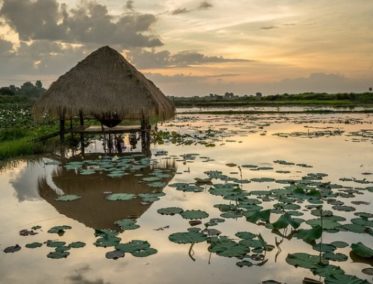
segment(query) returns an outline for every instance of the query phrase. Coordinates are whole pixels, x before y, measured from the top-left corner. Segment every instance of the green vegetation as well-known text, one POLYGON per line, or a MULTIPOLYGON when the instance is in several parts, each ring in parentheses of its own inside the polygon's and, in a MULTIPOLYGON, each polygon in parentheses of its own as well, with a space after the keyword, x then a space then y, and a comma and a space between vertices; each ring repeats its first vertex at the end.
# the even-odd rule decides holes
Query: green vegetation
POLYGON ((340 93, 336 94, 320 93, 287 94, 283 94, 263 96, 259 93, 254 96, 236 96, 231 93, 227 93, 223 96, 211 94, 209 96, 199 97, 171 97, 177 108, 178 107, 215 107, 260 106, 320 106, 343 107, 369 106, 373 106, 373 93, 340 93))

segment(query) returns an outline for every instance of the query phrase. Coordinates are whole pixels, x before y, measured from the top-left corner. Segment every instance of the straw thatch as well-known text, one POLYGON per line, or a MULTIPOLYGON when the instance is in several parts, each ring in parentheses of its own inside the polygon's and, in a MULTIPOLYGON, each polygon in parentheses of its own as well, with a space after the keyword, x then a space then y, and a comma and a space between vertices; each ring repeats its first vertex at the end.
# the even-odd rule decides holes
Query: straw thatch
POLYGON ((108 46, 100 48, 92 53, 77 65, 53 83, 47 91, 34 106, 33 112, 36 117, 41 117, 47 114, 56 118, 77 116, 81 112, 86 116, 104 117, 124 119, 132 119, 153 118, 163 120, 174 117, 175 108, 172 102, 149 80, 132 65, 119 53, 108 46))

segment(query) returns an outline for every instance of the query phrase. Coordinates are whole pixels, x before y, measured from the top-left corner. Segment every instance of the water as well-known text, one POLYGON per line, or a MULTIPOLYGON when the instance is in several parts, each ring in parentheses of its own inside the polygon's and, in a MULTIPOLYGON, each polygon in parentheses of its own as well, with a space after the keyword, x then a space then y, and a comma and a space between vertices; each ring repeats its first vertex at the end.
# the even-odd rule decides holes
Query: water
MULTIPOLYGON (((163 136, 163 144, 152 145, 153 161, 142 169, 121 177, 111 178, 103 172, 90 175, 80 175, 59 165, 51 157, 43 156, 13 161, 3 166, 0 178, 0 249, 17 244, 22 246, 21 251, 11 254, 0 253, 0 283, 9 283, 148 283, 258 283, 271 279, 288 283, 301 283, 304 277, 323 280, 306 269, 293 267, 285 262, 288 253, 303 252, 318 255, 310 246, 298 238, 284 239, 280 247, 266 253, 266 262, 261 266, 239 267, 235 264, 240 260, 209 254, 207 242, 196 243, 190 252, 190 244, 175 244, 167 238, 172 233, 185 231, 191 226, 180 215, 168 216, 157 214, 158 209, 172 206, 206 211, 210 218, 219 217, 221 213, 214 205, 230 202, 208 192, 210 185, 203 185, 204 191, 195 193, 178 191, 170 185, 177 182, 195 183, 195 178, 206 178, 205 171, 218 170, 230 177, 241 180, 239 168, 228 163, 239 165, 249 164, 274 168, 256 171, 242 167, 242 179, 269 177, 276 179, 299 179, 309 173, 324 173, 329 174, 322 181, 340 184, 344 187, 363 188, 373 185, 373 116, 368 114, 288 115, 240 115, 228 116, 179 114, 175 120, 158 126, 160 130, 174 131, 187 135, 174 144, 163 136), (120 218, 136 217, 139 229, 121 232, 122 243, 132 240, 145 240, 158 250, 157 254, 146 257, 135 257, 128 253, 117 261, 105 259, 105 253, 113 249, 93 246, 95 239, 94 228, 116 228, 113 223, 120 218), (144 177, 158 170, 168 173, 168 177, 162 180, 168 184, 162 190, 165 194, 159 200, 145 205, 139 198, 128 201, 109 201, 105 199, 109 192, 149 193, 155 190, 146 183, 138 183, 144 177), (23 246, 34 241, 43 242, 47 240, 82 241, 87 244, 84 248, 72 249, 68 258, 56 260, 45 257, 53 249, 44 245, 36 249, 28 249, 23 246), (68 225, 73 227, 62 236, 47 233, 48 229, 56 225, 68 225), (36 224, 43 228, 34 236, 19 236, 19 230, 32 228, 36 224), (63 193, 80 195, 81 199, 69 202, 62 202, 54 200, 63 193), (283 160, 295 163, 291 165, 277 164, 274 160, 283 160), (355 181, 341 181, 340 178, 355 178, 355 181), (162 151, 167 151, 167 155, 154 156, 162 151), (294 164, 307 164, 313 168, 299 166, 294 164), (180 156, 193 153, 198 155, 180 156)), ((230 219, 213 228, 238 241, 235 232, 246 231, 262 234, 267 243, 275 245, 275 238, 281 239, 264 226, 251 223, 242 218, 230 219)), ((323 243, 329 243, 338 239, 352 244, 360 241, 373 248, 372 235, 349 232, 323 233, 323 243)), ((373 193, 366 190, 360 190, 351 198, 338 198, 346 205, 355 207, 357 211, 372 213, 373 193), (366 201, 370 204, 354 205, 351 201, 366 201)), ((329 262, 340 267, 347 273, 372 281, 372 277, 362 273, 361 269, 372 266, 359 262, 354 262, 350 257, 344 262, 329 262)), ((253 182, 241 184, 244 191, 276 189, 283 188, 284 184, 273 182, 253 182)), ((96 140, 85 150, 90 159, 100 159, 94 152, 101 151, 96 140)), ((334 215, 346 217, 346 222, 355 217, 353 212, 334 211, 334 215)), ((261 203, 264 208, 272 208, 277 201, 261 203)), ((349 256, 351 249, 347 247, 336 251, 349 256)), ((307 211, 302 211, 304 220, 315 218, 307 211)), ((280 215, 271 213, 271 222, 276 221, 280 215)), ((331 209, 331 205, 325 204, 323 209, 331 209)), ((214 179, 213 183, 225 183, 214 179)), ((301 228, 310 228, 304 223, 301 228)))
POLYGON ((177 108, 177 113, 190 113, 197 112, 202 113, 207 112, 230 111, 265 112, 295 112, 316 111, 358 111, 356 112, 370 110, 373 108, 367 107, 337 107, 339 108, 324 106, 265 106, 245 106, 243 107, 193 107, 177 108))

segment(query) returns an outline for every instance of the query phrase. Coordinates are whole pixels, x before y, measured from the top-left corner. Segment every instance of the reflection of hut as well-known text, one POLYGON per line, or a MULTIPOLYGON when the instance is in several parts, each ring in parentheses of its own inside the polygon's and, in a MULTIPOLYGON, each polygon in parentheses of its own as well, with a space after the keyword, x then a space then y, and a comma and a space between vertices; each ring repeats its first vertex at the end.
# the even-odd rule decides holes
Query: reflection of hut
MULTIPOLYGON (((145 193, 153 193, 155 188, 151 187, 142 181, 142 177, 150 174, 153 170, 150 166, 137 173, 142 173, 143 176, 137 176, 133 173, 119 178, 111 178, 104 174, 97 173, 90 175, 83 175, 77 174, 72 170, 67 170, 62 167, 57 169, 52 175, 52 180, 54 184, 66 194, 72 194, 81 196, 80 199, 69 202, 56 201, 57 194, 47 182, 46 176, 39 180, 39 194, 60 213, 68 217, 76 220, 92 228, 114 228, 114 222, 124 218, 139 218, 151 205, 143 203, 139 197, 128 201, 110 201, 106 200, 107 192, 116 193, 132 193, 136 194, 145 193)), ((169 162, 161 165, 157 168, 168 170, 170 177, 162 180, 168 183, 175 174, 175 167, 174 162, 169 162)))
POLYGON ((60 120, 60 136, 63 141, 65 129, 65 120, 80 116, 80 124, 79 133, 84 129, 84 118, 89 117, 97 118, 103 124, 110 128, 115 126, 125 119, 141 121, 141 132, 146 134, 149 129, 149 119, 160 120, 168 119, 174 116, 175 110, 173 103, 149 80, 124 58, 120 53, 109 47, 105 46, 93 52, 76 66, 56 80, 34 106, 33 113, 37 118, 47 114, 60 120))

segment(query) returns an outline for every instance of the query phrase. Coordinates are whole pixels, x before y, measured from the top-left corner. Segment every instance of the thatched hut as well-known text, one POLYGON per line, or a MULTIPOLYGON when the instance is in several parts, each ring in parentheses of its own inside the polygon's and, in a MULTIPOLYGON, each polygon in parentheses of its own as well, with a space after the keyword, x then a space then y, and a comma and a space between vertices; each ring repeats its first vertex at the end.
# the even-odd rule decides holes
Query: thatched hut
POLYGON ((45 94, 37 101, 33 108, 33 113, 36 118, 48 115, 60 120, 61 131, 63 135, 65 119, 80 116, 81 125, 84 125, 84 117, 95 117, 108 127, 113 127, 124 119, 138 120, 142 121, 142 126, 151 119, 164 120, 174 117, 175 109, 173 104, 157 87, 132 65, 118 52, 108 46, 104 46, 93 52, 82 61, 52 84, 45 94))

